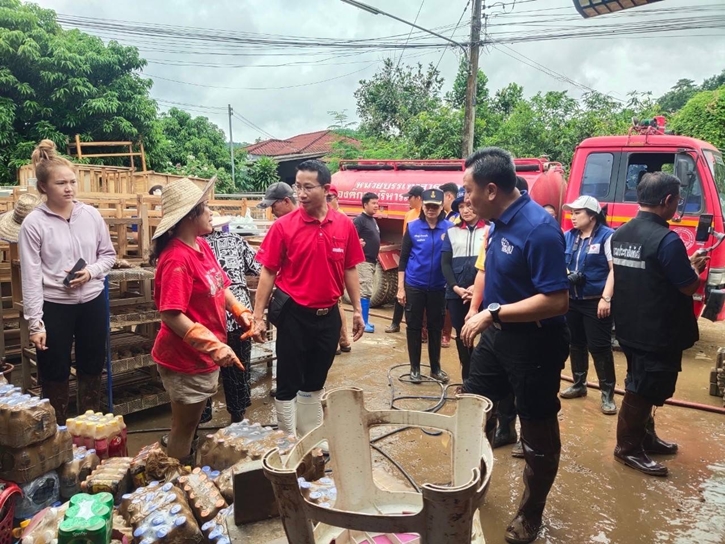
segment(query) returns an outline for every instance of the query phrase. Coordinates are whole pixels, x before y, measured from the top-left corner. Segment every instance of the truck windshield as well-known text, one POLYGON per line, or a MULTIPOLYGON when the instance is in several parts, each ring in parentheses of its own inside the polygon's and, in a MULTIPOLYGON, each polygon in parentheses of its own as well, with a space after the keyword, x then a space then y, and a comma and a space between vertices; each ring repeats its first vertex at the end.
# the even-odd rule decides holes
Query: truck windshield
POLYGON ((703 150, 706 160, 714 179, 720 199, 721 207, 725 209, 725 163, 722 154, 712 150, 706 149, 703 150))

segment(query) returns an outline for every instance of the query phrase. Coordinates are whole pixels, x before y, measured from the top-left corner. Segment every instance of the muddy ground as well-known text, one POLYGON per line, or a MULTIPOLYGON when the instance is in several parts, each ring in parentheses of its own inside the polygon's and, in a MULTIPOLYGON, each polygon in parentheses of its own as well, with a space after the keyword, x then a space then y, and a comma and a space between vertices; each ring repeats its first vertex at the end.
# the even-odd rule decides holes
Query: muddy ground
MULTIPOLYGON (((563 448, 560 469, 545 514, 546 527, 537 542, 561 543, 588 542, 601 544, 628 543, 689 543, 710 544, 725 543, 725 416, 692 409, 667 406, 657 411, 657 429, 661 437, 680 443, 680 452, 675 456, 660 459, 670 468, 669 478, 655 478, 644 476, 615 462, 612 455, 615 444, 616 416, 604 416, 599 412, 598 391, 591 390, 587 398, 563 401, 560 419, 563 448)), ((355 344, 351 353, 338 356, 329 374, 328 387, 355 386, 364 389, 367 408, 387 409, 392 395, 387 375, 391 366, 406 362, 404 327, 400 334, 386 334, 382 331, 389 322, 390 310, 377 310, 372 320, 378 330, 355 344)), ((503 533, 519 502, 523 461, 511 458, 509 446, 496 450, 492 484, 480 514, 487 543, 504 542, 503 533)), ((450 459, 446 441, 410 429, 378 444, 396 459, 419 482, 447 483, 450 459)), ((700 321, 701 341, 686 353, 675 398, 722 407, 722 400, 709 395, 709 372, 714 365, 717 347, 725 344, 725 325, 700 321)), ((268 395, 272 376, 263 365, 253 369, 253 405, 247 415, 253 421, 274 422, 273 400, 268 395)), ((168 409, 159 409, 127 417, 129 429, 137 431, 169 426, 168 409)), ((245 529, 251 542, 260 544, 284 535, 279 521, 271 520, 245 529)), ((407 386, 397 381, 397 376, 406 370, 401 368, 393 372, 395 394, 435 395, 440 391, 436 385, 407 386)), ((455 347, 443 350, 443 366, 455 382, 461 380, 455 347)), ((132 450, 158 439, 162 432, 133 433, 129 442, 132 450)), ((221 392, 216 398, 213 425, 220 426, 229 423, 221 392)), ((625 361, 622 353, 616 353, 618 387, 623 387, 625 361)), ((410 401, 398 403, 398 407, 423 410, 435 401, 410 401)), ((380 456, 375 456, 375 466, 397 477, 397 471, 380 456)), ((453 407, 450 401, 443 410, 448 413, 453 407)), ((589 380, 596 379, 592 367, 589 380)), ((563 374, 570 375, 568 364, 563 374)))

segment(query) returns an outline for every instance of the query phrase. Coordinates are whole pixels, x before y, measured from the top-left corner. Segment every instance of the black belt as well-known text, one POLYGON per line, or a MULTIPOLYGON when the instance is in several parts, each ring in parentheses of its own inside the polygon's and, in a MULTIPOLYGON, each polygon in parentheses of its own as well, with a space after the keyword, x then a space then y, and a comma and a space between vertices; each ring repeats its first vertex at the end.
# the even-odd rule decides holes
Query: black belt
POLYGON ((338 311, 338 306, 336 305, 330 307, 317 309, 305 307, 293 301, 292 301, 295 308, 305 313, 318 317, 322 317, 327 315, 333 311, 333 310, 338 311))

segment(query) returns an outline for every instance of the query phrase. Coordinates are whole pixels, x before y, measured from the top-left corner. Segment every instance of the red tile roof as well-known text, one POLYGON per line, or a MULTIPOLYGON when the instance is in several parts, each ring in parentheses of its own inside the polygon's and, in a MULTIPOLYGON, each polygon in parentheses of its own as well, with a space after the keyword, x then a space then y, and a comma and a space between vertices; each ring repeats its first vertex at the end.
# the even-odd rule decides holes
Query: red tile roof
POLYGON ((325 130, 298 135, 285 140, 270 139, 249 146, 245 148, 248 153, 252 155, 275 156, 316 153, 325 154, 331 152, 333 143, 339 141, 345 141, 354 144, 359 144, 358 140, 339 135, 330 130, 325 130))

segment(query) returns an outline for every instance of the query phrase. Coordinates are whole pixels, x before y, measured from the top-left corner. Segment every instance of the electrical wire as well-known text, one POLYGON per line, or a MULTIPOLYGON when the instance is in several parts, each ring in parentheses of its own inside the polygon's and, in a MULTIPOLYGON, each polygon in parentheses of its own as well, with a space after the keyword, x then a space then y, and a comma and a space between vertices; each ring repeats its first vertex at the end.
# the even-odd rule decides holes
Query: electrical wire
MULTIPOLYGON (((453 30, 451 34, 450 39, 452 39, 456 31, 460 25, 469 7, 472 0, 468 0, 460 17, 453 30)), ((448 50, 446 47, 443 51, 436 65, 436 70, 437 70, 444 56, 448 50)))
MULTIPOLYGON (((401 52, 400 56, 396 65, 396 71, 401 61, 405 53, 405 49, 407 46, 414 29, 412 25, 404 46, 401 52)), ((422 0, 415 18, 413 22, 414 25, 417 24, 418 19, 424 4, 426 0, 422 0)))

